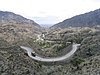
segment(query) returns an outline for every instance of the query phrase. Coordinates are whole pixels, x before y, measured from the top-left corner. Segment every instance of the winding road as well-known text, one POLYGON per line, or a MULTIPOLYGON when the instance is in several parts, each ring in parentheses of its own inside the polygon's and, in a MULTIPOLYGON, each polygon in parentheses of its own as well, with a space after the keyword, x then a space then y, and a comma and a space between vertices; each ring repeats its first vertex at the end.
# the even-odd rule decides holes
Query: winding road
POLYGON ((27 47, 23 46, 20 46, 21 48, 27 51, 28 55, 28 56, 37 61, 48 62, 60 62, 64 61, 68 59, 72 56, 73 56, 73 55, 76 51, 79 45, 80 47, 80 44, 77 44, 73 43, 72 48, 72 50, 68 53, 60 57, 48 58, 47 57, 45 58, 39 56, 34 52, 32 48, 27 47))

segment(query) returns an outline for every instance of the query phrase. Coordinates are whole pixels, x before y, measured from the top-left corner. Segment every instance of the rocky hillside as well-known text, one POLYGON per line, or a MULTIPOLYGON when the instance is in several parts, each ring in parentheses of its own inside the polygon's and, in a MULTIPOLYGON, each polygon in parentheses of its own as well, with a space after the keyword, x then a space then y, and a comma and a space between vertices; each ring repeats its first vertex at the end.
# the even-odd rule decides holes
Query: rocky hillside
POLYGON ((0 23, 12 23, 25 24, 30 24, 34 26, 41 27, 39 25, 32 20, 25 18, 24 17, 19 15, 12 12, 2 11, 0 11, 0 23))
POLYGON ((17 41, 23 39, 30 38, 34 38, 36 34, 40 33, 41 31, 41 27, 36 23, 32 20, 25 18, 19 15, 15 14, 11 12, 8 12, 0 11, 0 37, 4 39, 9 42, 17 41))
MULTIPOLYGON (((20 48, 18 45, 13 45, 13 46, 6 41, 0 38, 0 75, 40 75, 38 74, 37 74, 39 69, 41 65, 40 65, 36 62, 32 60, 32 59, 28 57, 25 51, 21 49, 20 48)), ((31 44, 23 42, 24 46, 26 44, 28 46, 31 44)), ((34 46, 34 44, 31 45, 34 46)), ((22 42, 21 43, 22 45, 22 42)))
MULTIPOLYGON (((76 52, 72 60, 68 63, 62 64, 63 65, 55 63, 54 61, 54 65, 49 65, 45 63, 39 62, 37 62, 33 60, 27 55, 26 51, 21 49, 19 46, 22 45, 27 46, 33 48, 33 50, 37 51, 38 49, 42 54, 42 48, 39 48, 39 45, 38 45, 32 41, 32 39, 27 40, 18 42, 13 44, 14 45, 8 44, 10 43, 6 41, 1 38, 0 39, 0 75, 100 75, 100 27, 96 28, 98 27, 93 28, 86 27, 82 28, 68 28, 61 30, 59 28, 59 33, 58 30, 54 31, 53 33, 51 32, 48 37, 52 36, 51 38, 58 36, 58 38, 62 38, 61 40, 66 42, 67 41, 73 41, 77 43, 81 43, 81 45, 76 52), (59 35, 54 35, 57 34, 59 35)), ((62 51, 57 50, 55 51, 49 50, 43 51, 46 53, 43 53, 47 56, 49 56, 45 54, 54 55, 55 55, 56 52, 58 54, 64 51, 65 52, 64 50, 60 49, 62 51)), ((48 47, 48 43, 44 45, 48 47)), ((43 45, 40 46, 44 47, 45 46, 43 45)))
MULTIPOLYGON (((0 75, 100 75, 100 26, 90 27, 70 27, 63 29, 60 28, 47 32, 45 36, 46 37, 44 43, 42 42, 44 41, 37 41, 36 39, 37 34, 40 34, 41 29, 40 26, 36 25, 35 25, 31 22, 28 23, 28 21, 24 22, 24 20, 21 22, 16 19, 14 21, 14 16, 13 19, 11 19, 7 20, 6 18, 4 19, 2 18, 0 22, 0 75), (68 45, 64 44, 69 41, 70 42, 80 43, 81 44, 80 46, 71 60, 67 63, 58 64, 55 62, 52 64, 45 63, 41 62, 35 61, 29 57, 26 51, 20 48, 21 45, 33 48, 34 51, 38 53, 36 54, 42 55, 42 54, 47 57, 53 57, 58 55, 58 56, 62 55, 67 52, 68 49, 66 49, 64 48, 68 45), (50 40, 52 40, 55 42, 50 42, 50 40)), ((8 18, 10 18, 9 16, 8 18)), ((24 17, 23 19, 25 19, 24 17)))
POLYGON ((58 23, 51 27, 52 28, 60 28, 58 27, 62 28, 65 28, 70 26, 71 28, 71 26, 74 27, 85 27, 89 26, 89 27, 93 26, 100 25, 100 9, 96 9, 98 10, 93 11, 83 14, 75 16, 71 18, 67 19, 62 22, 58 23))

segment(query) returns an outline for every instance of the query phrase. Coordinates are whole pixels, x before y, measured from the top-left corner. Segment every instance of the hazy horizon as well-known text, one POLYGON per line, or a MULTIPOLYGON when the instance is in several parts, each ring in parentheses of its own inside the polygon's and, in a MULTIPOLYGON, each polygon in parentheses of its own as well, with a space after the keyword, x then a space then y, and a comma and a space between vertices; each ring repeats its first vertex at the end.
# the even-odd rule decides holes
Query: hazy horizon
POLYGON ((17 14, 21 15, 29 19, 31 19, 35 21, 37 23, 41 25, 42 24, 52 24, 52 25, 62 21, 66 19, 70 18, 76 15, 82 14, 87 12, 95 10, 100 8, 100 0, 58 0, 60 1, 56 0, 28 0, 30 1, 26 0, 7 0, 9 1, 5 0, 0 0, 0 10, 3 11, 8 11, 13 12, 17 14))

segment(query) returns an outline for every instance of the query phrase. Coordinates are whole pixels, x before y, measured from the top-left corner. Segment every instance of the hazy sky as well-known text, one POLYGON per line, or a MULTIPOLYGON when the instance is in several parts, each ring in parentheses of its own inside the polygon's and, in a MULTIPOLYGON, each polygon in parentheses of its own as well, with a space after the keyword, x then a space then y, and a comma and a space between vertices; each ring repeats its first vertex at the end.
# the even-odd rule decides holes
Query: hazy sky
POLYGON ((65 19, 69 18, 73 16, 87 12, 100 8, 100 0, 0 0, 0 10, 5 11, 9 11, 13 12, 17 14, 19 14, 25 17, 32 19, 36 22, 40 24, 53 24, 61 21, 65 19))

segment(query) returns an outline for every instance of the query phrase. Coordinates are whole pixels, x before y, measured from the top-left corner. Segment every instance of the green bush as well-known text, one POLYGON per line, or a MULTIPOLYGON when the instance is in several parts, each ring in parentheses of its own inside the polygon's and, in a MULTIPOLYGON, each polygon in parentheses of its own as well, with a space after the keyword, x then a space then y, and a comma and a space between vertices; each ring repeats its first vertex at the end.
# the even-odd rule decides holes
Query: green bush
POLYGON ((84 63, 84 59, 80 58, 76 57, 78 58, 74 58, 71 62, 72 65, 78 67, 83 61, 84 63))

